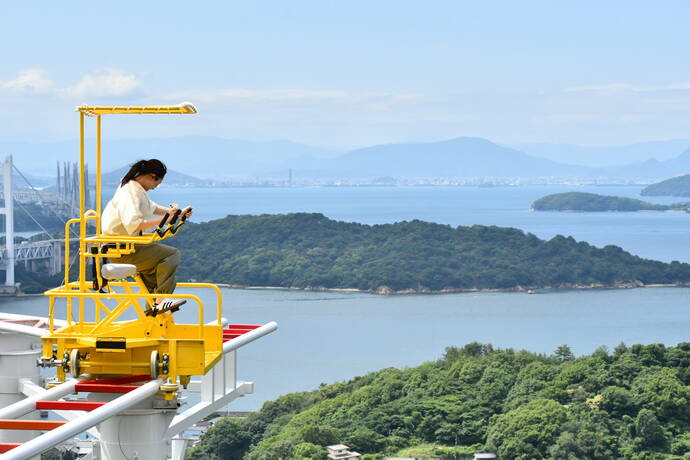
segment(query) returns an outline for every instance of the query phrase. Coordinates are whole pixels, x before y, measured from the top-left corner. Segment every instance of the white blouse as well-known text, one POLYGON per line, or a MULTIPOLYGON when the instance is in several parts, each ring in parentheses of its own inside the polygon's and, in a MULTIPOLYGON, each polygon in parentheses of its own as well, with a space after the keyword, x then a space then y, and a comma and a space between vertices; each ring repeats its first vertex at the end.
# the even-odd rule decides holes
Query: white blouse
POLYGON ((152 215, 157 208, 157 204, 149 199, 145 189, 136 180, 130 180, 123 186, 119 187, 103 212, 101 224, 103 234, 116 235, 135 235, 137 229, 143 221, 152 215))

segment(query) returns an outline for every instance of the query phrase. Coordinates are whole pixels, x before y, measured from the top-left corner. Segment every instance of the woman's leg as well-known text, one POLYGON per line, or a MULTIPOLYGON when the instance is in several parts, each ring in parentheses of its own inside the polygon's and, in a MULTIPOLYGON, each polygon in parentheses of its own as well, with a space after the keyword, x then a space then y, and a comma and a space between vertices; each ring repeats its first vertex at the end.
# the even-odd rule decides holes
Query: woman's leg
POLYGON ((132 254, 122 256, 117 262, 133 264, 137 267, 137 271, 141 277, 149 292, 153 293, 168 294, 173 292, 176 286, 175 277, 175 273, 180 261, 180 254, 178 249, 159 243, 154 243, 146 245, 141 245, 136 247, 136 251, 132 254))
POLYGON ((156 267, 156 278, 157 288, 155 292, 162 294, 170 294, 175 290, 176 284, 176 271, 180 263, 180 253, 178 249, 165 245, 159 245, 166 249, 159 252, 165 256, 156 267))

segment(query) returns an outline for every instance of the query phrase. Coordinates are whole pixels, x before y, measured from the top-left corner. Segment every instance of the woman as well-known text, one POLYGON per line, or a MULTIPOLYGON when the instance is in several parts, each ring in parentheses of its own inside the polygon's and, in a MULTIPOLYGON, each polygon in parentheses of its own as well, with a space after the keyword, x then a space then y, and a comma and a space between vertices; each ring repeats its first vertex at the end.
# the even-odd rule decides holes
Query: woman
MULTIPOLYGON (((147 192, 156 188, 161 183, 167 172, 166 166, 157 159, 136 161, 122 179, 119 187, 103 212, 102 219, 102 233, 110 235, 138 235, 144 230, 158 226, 165 215, 177 211, 177 204, 167 208, 158 205, 148 198, 147 192)), ((185 302, 180 299, 165 299, 163 295, 172 293, 176 287, 175 274, 180 262, 180 250, 157 242, 145 245, 137 245, 134 253, 120 256, 118 262, 136 265, 137 270, 149 292, 162 295, 154 300, 154 308, 146 313, 155 313, 162 310, 175 310, 185 302)), ((180 214, 180 218, 192 216, 192 207, 186 207, 180 214)))

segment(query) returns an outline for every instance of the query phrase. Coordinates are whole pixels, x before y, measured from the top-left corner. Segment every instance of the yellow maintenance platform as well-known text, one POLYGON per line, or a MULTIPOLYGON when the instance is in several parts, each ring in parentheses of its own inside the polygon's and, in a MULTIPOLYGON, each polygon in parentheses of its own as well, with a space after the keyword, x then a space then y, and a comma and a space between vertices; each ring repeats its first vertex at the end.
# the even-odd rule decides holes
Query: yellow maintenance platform
POLYGON ((117 236, 101 234, 102 197, 101 192, 101 120, 104 115, 129 114, 193 114, 198 111, 191 103, 170 106, 131 107, 119 106, 78 106, 80 129, 80 216, 70 220, 65 225, 65 275, 63 285, 45 292, 49 299, 49 332, 42 337, 43 352, 39 362, 44 366, 57 367, 57 380, 64 381, 67 373, 75 377, 83 374, 106 376, 148 375, 153 379, 166 377, 173 388, 177 382, 185 386, 193 375, 205 375, 222 357, 223 336, 221 315, 222 299, 219 287, 208 283, 178 283, 177 287, 212 289, 217 296, 216 314, 210 323, 204 316, 204 304, 195 294, 170 294, 165 297, 186 300, 185 309, 197 308, 198 322, 191 324, 176 324, 173 311, 164 311, 154 315, 146 315, 157 295, 149 292, 133 267, 118 263, 119 256, 136 251, 138 246, 173 237, 184 224, 185 218, 179 219, 179 213, 165 218, 153 232, 137 236, 117 236), (85 121, 95 119, 96 145, 95 209, 85 209, 85 121), (79 226, 78 279, 70 279, 70 233, 74 224, 79 226), (56 309, 65 308, 66 325, 58 329, 55 325, 56 309), (120 319, 126 311, 128 319, 120 319))

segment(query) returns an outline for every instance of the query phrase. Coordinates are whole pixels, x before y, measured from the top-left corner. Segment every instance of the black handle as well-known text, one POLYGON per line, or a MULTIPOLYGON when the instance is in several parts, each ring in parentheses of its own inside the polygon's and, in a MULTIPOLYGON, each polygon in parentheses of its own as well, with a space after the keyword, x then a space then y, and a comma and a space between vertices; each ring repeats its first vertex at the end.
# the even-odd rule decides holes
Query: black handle
POLYGON ((159 229, 163 228, 169 216, 169 213, 165 213, 158 226, 159 229))
POLYGON ((171 228, 170 233, 174 235, 185 222, 187 218, 187 214, 184 214, 180 220, 180 222, 173 228, 171 228))
POLYGON ((176 222, 181 212, 182 211, 178 208, 173 215, 171 220, 170 222, 170 226, 173 226, 176 222))
POLYGON ((156 230, 156 233, 160 236, 162 237, 165 232, 164 233, 163 228, 165 224, 168 219, 169 215, 169 213, 166 213, 163 217, 158 226, 156 230))

